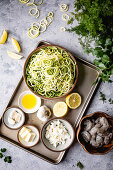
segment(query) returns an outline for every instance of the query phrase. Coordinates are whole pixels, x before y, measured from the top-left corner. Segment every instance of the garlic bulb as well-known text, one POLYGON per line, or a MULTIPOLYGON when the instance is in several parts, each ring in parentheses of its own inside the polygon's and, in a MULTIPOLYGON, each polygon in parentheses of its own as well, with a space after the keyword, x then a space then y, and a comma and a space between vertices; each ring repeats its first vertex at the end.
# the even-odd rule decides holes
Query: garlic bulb
POLYGON ((40 107, 37 113, 37 116, 40 120, 45 122, 46 121, 50 118, 51 114, 51 112, 49 108, 45 105, 44 105, 40 107))

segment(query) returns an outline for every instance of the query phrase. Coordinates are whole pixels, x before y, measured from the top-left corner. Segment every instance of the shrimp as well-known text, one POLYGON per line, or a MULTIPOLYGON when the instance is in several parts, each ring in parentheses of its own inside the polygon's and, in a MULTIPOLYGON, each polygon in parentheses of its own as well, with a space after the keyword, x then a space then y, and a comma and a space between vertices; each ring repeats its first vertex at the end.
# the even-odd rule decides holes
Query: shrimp
POLYGON ((88 132, 92 135, 92 136, 96 134, 99 130, 99 128, 95 126, 88 132))
POLYGON ((97 148, 102 146, 104 144, 108 145, 107 144, 109 143, 113 136, 113 133, 110 132, 110 128, 111 126, 108 121, 105 117, 100 117, 95 120, 94 119, 90 120, 89 119, 84 121, 84 131, 82 132, 82 136, 86 142, 89 142, 92 146, 97 148))
POLYGON ((86 142, 89 142, 91 138, 91 136, 89 132, 85 131, 84 131, 80 134, 82 134, 82 136, 86 142))
POLYGON ((90 139, 90 144, 95 147, 101 147, 103 144, 103 138, 101 136, 97 135, 98 136, 92 136, 91 141, 90 139))
POLYGON ((87 131, 88 131, 93 127, 94 123, 91 123, 93 122, 89 120, 85 120, 84 123, 84 130, 87 131))
POLYGON ((100 128, 101 126, 100 122, 99 124, 98 122, 95 126, 95 127, 100 128))
POLYGON ((113 136, 112 132, 111 134, 110 132, 108 135, 104 137, 104 143, 107 144, 109 143, 113 136))
POLYGON ((100 124, 103 126, 98 130, 102 133, 103 133, 108 130, 108 129, 110 126, 106 118, 105 117, 101 117, 100 120, 100 124))

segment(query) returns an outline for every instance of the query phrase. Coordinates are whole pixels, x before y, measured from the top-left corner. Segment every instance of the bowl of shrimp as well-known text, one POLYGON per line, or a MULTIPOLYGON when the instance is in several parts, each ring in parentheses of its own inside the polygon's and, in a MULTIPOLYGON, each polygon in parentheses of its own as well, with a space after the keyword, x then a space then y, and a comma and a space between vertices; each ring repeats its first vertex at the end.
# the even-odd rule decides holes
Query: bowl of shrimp
POLYGON ((105 154, 109 152, 113 147, 113 118, 105 113, 99 111, 83 117, 80 122, 77 131, 77 139, 78 141, 82 146, 85 151, 91 154, 105 154))

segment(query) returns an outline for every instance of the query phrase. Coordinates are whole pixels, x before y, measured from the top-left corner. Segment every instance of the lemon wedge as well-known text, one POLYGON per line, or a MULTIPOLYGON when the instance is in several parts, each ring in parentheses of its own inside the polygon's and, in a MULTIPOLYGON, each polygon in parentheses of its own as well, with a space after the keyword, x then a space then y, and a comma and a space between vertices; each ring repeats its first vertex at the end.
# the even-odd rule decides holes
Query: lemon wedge
POLYGON ((0 41, 0 44, 4 44, 6 42, 7 38, 8 35, 6 30, 4 30, 0 41))
POLYGON ((68 107, 66 103, 64 102, 58 102, 54 105, 53 110, 53 114, 57 117, 62 117, 66 115, 68 111, 68 107))
POLYGON ((18 54, 21 50, 20 46, 18 42, 15 38, 12 38, 12 42, 13 46, 17 53, 18 51, 18 54))
POLYGON ((15 53, 13 52, 7 51, 8 55, 12 58, 15 59, 19 59, 23 58, 23 56, 15 53))
POLYGON ((80 106, 81 102, 81 96, 77 93, 72 93, 66 97, 66 104, 70 107, 68 108, 74 109, 78 108, 80 106))

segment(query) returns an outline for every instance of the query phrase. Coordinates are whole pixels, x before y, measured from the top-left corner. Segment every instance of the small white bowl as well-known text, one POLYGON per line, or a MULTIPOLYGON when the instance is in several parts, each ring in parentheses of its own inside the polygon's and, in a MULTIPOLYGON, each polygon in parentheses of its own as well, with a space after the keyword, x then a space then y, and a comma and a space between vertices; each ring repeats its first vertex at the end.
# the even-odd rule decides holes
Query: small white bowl
POLYGON ((11 107, 8 107, 4 113, 3 117, 3 121, 6 126, 11 129, 18 129, 19 128, 24 124, 25 120, 25 116, 22 110, 19 108, 15 106, 11 107), (18 112, 20 115, 21 113, 21 118, 19 122, 13 125, 9 124, 8 120, 8 116, 9 118, 10 116, 14 110, 18 112))
POLYGON ((50 119, 50 120, 46 122, 42 128, 41 133, 41 139, 46 148, 47 148, 52 151, 57 152, 61 152, 69 148, 72 144, 74 140, 75 136, 74 128, 72 126, 66 119, 58 118, 52 118, 54 119, 50 119), (65 144, 61 144, 56 147, 55 147, 51 144, 50 143, 45 137, 46 129, 46 127, 52 122, 56 120, 58 120, 63 123, 65 127, 68 131, 71 137, 70 139, 66 140, 66 143, 65 144))
POLYGON ((41 105, 41 99, 33 93, 30 91, 25 91, 22 93, 21 94, 18 99, 18 104, 21 109, 26 113, 30 113, 28 114, 36 112, 40 107, 41 105), (23 107, 22 102, 22 98, 27 94, 31 94, 35 96, 37 100, 37 103, 35 107, 31 109, 25 109, 27 108, 23 107))
POLYGON ((37 144, 39 141, 40 137, 38 128, 36 126, 28 124, 27 124, 23 126, 19 129, 17 136, 19 142, 22 146, 26 148, 30 148, 36 145, 37 145, 37 144), (36 136, 33 142, 27 142, 22 139, 19 134, 20 130, 24 127, 31 129, 33 133, 34 132, 36 135, 36 136))

